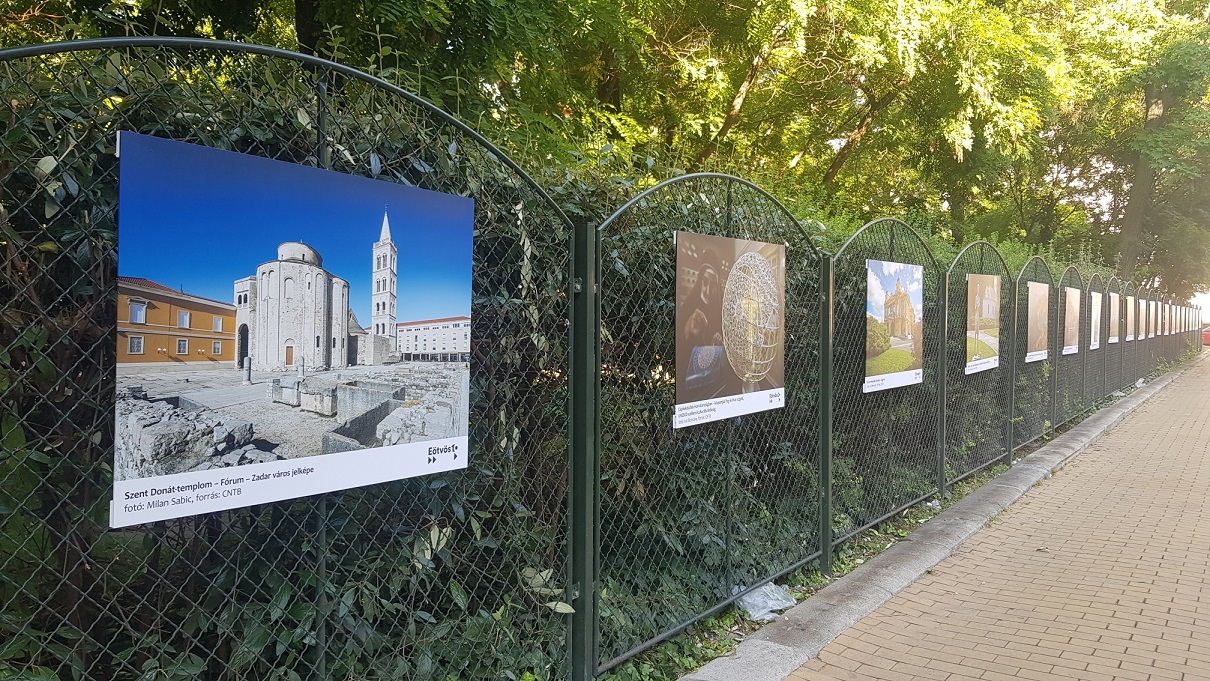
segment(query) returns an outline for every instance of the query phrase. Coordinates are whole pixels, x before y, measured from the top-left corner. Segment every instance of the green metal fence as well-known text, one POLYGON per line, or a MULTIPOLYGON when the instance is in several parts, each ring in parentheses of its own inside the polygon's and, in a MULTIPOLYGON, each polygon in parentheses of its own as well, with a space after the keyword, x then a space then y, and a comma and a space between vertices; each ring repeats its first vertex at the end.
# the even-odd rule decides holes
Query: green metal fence
MULTIPOLYGON (((750 184, 729 176, 701 174, 666 182, 638 196, 601 226, 601 478, 599 526, 600 658, 602 671, 739 595, 818 556, 818 410, 820 263, 823 259, 791 214, 770 196, 750 184), (681 429, 673 429, 675 345, 683 329, 674 328, 678 270, 675 231, 785 245, 785 390, 802 396, 781 409, 681 429)), ((693 296, 720 297, 733 256, 713 250, 699 254, 693 296)))
POLYGON ((815 560, 826 571, 839 544, 1077 418, 1105 397, 1201 345, 1200 310, 1180 310, 1186 324, 1159 329, 1161 293, 1065 271, 1057 283, 1040 257, 1013 273, 990 243, 972 243, 951 263, 940 263, 910 226, 896 219, 875 219, 832 256, 819 251, 791 213, 765 192, 738 178, 714 174, 684 176, 644 191, 601 224, 573 223, 513 161, 453 117, 380 79, 319 59, 266 48, 211 41, 137 38, 0 50, 0 298, 0 677, 43 679, 592 679, 759 586, 815 560), (475 198, 469 469, 285 502, 113 530, 108 527, 115 425, 117 161, 115 132, 126 130, 475 198), (675 430, 677 231, 784 245, 784 408, 675 430), (885 344, 896 352, 885 358, 869 345, 873 268, 920 301, 885 344), (1065 286, 1077 291, 1079 347, 1064 355, 1065 286), (906 383, 878 390, 892 358, 906 383), (1118 293, 1117 343, 1109 343, 1111 293, 1118 293), (1030 283, 1047 285, 1044 303, 1031 308, 1030 283), (1088 312, 1092 292, 1104 293, 1098 318, 1088 312), (1030 309, 1048 333, 1030 338, 1030 309), (1095 324, 1101 347, 1088 347, 1095 324))
MULTIPOLYGON (((0 384, 4 430, 0 479, 0 677, 75 679, 200 679, 494 678, 505 672, 561 677, 567 673, 568 617, 548 604, 567 601, 569 476, 569 332, 570 223, 532 180, 485 140, 452 117, 388 83, 330 62, 270 49, 197 40, 132 39, 37 47, 0 54, 0 162, 3 320, 0 324, 0 384), (470 418, 469 469, 309 498, 116 530, 108 530, 115 423, 117 130, 132 131, 475 198, 474 301, 470 418)), ((199 257, 223 258, 225 245, 199 243, 199 257)))
POLYGON ((946 478, 949 483, 960 480, 992 464, 1005 461, 1012 450, 1010 388, 1015 353, 1010 350, 1014 332, 1015 292, 1012 282, 1014 278, 1000 255, 990 243, 979 241, 964 247, 949 268, 946 398, 946 478), (980 275, 996 276, 997 288, 991 300, 982 300, 981 295, 994 293, 980 290, 980 275), (994 352, 997 364, 985 369, 987 362, 980 358, 994 352))

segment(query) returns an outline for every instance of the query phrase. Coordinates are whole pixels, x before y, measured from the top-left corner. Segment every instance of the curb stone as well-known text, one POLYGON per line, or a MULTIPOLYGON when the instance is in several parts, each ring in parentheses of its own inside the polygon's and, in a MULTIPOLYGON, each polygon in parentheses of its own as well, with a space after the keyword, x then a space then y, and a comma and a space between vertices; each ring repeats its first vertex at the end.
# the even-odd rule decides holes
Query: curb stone
POLYGON ((1206 359, 1210 353, 1204 353, 1179 369, 1171 371, 1099 411, 1021 460, 1004 472, 913 531, 910 535, 797 605, 740 643, 733 654, 718 658, 684 677, 680 681, 781 681, 817 655, 828 644, 954 552, 964 542, 1038 483, 1052 476, 1183 373, 1206 359))

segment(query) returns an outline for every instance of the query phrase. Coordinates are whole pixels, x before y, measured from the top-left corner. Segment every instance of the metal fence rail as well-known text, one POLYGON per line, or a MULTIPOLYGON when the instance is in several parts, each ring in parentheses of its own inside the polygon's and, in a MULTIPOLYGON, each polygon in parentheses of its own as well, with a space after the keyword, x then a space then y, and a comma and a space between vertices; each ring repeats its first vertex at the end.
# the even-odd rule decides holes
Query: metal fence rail
MULTIPOLYGON (((910 226, 890 217, 866 224, 833 256, 820 252, 790 212, 767 193, 738 178, 714 174, 685 176, 642 192, 601 225, 571 223, 539 185, 489 142, 446 113, 382 80, 332 62, 264 47, 188 39, 128 38, 0 50, 0 298, 0 677, 43 679, 266 679, 593 678, 761 585, 815 560, 826 571, 839 544, 1076 419, 1107 395, 1202 347, 1200 309, 1163 313, 1161 293, 1067 269, 1057 282, 1046 261, 1034 257, 1016 274, 991 244, 972 243, 951 263, 940 263, 910 226), (118 129, 475 198, 468 470, 111 531, 106 511, 113 487, 116 366, 118 129), (784 408, 675 430, 678 266, 674 231, 784 245, 784 408), (869 289, 875 269, 903 288, 893 334, 868 343, 878 310, 869 289), (890 372, 915 374, 898 386, 879 390, 867 380, 890 372), (998 295, 971 287, 979 274, 998 277, 998 295), (1109 343, 1112 293, 1118 293, 1117 343, 1109 343), (968 373, 967 365, 992 353, 999 365, 968 373), (1063 355, 1067 316, 1081 339, 1063 355), (1031 307, 1030 283, 1047 285, 1045 302, 1031 307), (1103 293, 1100 318, 1090 315, 1091 293, 1103 293), (1065 311, 1067 286, 1079 302, 1079 315, 1065 311), (1101 347, 1088 347, 1095 325, 1101 347)), ((224 258, 217 246, 198 257, 224 258)))

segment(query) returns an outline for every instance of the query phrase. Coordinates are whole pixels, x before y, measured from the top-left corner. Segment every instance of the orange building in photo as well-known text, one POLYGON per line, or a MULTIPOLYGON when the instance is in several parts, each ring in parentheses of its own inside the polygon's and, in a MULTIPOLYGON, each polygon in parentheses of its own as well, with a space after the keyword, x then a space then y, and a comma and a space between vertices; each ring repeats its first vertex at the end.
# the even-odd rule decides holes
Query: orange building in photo
POLYGON ((235 368, 235 305, 191 295, 144 278, 118 277, 118 352, 117 357, 119 373, 179 369, 235 368))

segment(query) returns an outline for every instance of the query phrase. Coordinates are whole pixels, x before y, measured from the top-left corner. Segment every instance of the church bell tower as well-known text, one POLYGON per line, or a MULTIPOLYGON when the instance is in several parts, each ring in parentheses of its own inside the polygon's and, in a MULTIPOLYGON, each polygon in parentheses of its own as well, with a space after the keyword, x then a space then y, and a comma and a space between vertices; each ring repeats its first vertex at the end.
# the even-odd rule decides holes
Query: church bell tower
POLYGON ((397 248, 391 239, 388 216, 385 210, 379 240, 373 245, 373 304, 371 333, 375 335, 386 336, 388 340, 388 351, 393 353, 398 351, 398 333, 396 319, 397 248))

